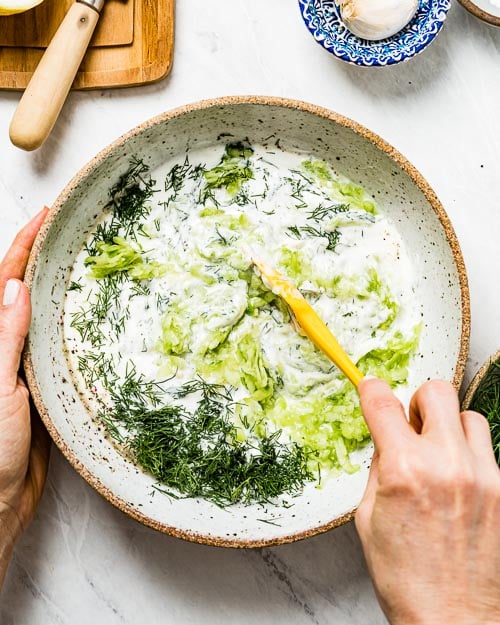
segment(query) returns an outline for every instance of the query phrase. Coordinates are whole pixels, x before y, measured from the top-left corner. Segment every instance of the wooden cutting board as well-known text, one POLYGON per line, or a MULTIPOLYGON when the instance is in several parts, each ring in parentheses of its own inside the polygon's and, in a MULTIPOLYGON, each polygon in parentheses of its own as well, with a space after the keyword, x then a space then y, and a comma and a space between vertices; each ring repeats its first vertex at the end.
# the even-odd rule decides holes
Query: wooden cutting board
MULTIPOLYGON (((99 25, 73 85, 73 89, 92 89, 131 86, 158 81, 167 75, 172 66, 174 39, 174 0, 129 0, 125 4, 120 0, 107 0, 99 25)), ((71 0, 46 0, 41 6, 47 5, 43 14, 48 20, 42 27, 34 18, 36 14, 28 18, 28 13, 22 17, 36 27, 25 31, 17 27, 6 36, 4 29, 8 20, 17 20, 22 16, 0 17, 0 43, 0 65, 0 89, 25 89, 43 53, 47 37, 42 32, 45 27, 50 32, 55 32, 65 12, 58 7, 59 2, 66 8, 72 4, 71 0), (14 40, 20 43, 12 46, 14 40)))
MULTIPOLYGON (((19 47, 30 48, 35 47, 44 48, 48 46, 58 27, 74 0, 46 0, 41 4, 27 12, 7 17, 0 17, 0 46, 19 47)), ((132 44, 133 40, 133 25, 134 0, 107 0, 106 4, 92 40, 91 46, 111 46, 132 44)))

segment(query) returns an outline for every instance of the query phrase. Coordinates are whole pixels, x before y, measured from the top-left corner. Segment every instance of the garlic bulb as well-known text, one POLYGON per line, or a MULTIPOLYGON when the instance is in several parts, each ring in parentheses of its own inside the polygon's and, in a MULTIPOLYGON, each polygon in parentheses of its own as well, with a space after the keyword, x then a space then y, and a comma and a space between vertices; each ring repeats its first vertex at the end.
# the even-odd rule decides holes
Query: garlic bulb
POLYGON ((354 34, 362 38, 370 40, 379 40, 392 36, 406 26, 415 14, 418 8, 418 0, 339 0, 341 18, 347 28, 354 34))

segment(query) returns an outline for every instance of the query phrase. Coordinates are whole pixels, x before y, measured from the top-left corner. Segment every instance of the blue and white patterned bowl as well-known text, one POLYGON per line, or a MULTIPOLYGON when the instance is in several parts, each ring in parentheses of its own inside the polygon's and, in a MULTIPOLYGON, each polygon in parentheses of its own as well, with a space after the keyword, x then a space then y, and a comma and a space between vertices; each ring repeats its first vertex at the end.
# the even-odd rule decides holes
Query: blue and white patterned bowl
POLYGON ((450 0, 420 0, 417 13, 408 25, 394 36, 378 41, 370 41, 362 39, 351 33, 342 22, 338 5, 334 0, 299 0, 300 10, 305 23, 315 40, 336 57, 349 63, 362 66, 383 66, 392 65, 409 59, 424 50, 434 39, 441 29, 450 6, 450 0))

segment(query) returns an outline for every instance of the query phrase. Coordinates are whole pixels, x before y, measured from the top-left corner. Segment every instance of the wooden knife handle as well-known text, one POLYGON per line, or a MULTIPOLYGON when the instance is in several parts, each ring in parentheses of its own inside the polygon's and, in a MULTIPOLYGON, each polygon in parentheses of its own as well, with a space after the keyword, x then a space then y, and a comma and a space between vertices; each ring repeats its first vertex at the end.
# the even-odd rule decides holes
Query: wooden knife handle
POLYGON ((76 1, 69 10, 37 67, 21 99, 12 119, 9 132, 12 143, 20 148, 31 151, 41 146, 49 135, 58 117, 89 44, 99 18, 99 12, 82 3, 76 1))

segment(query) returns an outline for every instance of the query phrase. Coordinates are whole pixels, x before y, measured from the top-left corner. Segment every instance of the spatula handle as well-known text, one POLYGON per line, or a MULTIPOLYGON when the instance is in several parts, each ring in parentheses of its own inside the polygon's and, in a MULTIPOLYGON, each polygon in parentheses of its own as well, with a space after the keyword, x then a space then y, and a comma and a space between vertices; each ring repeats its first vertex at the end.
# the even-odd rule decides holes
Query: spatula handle
POLYGON ((31 151, 41 146, 49 135, 60 113, 93 34, 99 18, 99 11, 81 2, 75 2, 69 10, 37 67, 17 107, 10 126, 10 138, 13 144, 20 148, 31 151))

